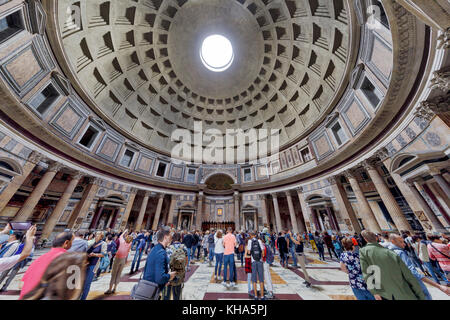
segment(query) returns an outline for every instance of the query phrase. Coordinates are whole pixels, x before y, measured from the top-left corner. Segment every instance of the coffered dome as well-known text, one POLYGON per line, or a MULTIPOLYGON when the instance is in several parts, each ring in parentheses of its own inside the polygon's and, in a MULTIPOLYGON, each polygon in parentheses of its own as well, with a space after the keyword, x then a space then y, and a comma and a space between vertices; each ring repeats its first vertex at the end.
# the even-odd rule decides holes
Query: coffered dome
POLYGON ((170 137, 176 128, 194 131, 194 121, 202 121, 203 130, 210 128, 220 129, 224 136, 227 129, 279 129, 281 147, 291 145, 303 137, 321 122, 335 105, 347 84, 348 71, 353 69, 351 54, 351 21, 347 0, 290 0, 285 1, 263 0, 123 0, 119 1, 81 0, 72 5, 72 1, 62 0, 58 2, 59 37, 65 59, 61 59, 70 70, 69 77, 79 93, 104 120, 130 138, 160 153, 169 154, 174 144, 170 137), (203 40, 214 33, 228 38, 233 48, 234 59, 228 69, 222 72, 213 72, 203 65, 200 53, 203 40), (81 23, 73 20, 76 15, 66 11, 70 4, 73 11, 80 11, 81 23))

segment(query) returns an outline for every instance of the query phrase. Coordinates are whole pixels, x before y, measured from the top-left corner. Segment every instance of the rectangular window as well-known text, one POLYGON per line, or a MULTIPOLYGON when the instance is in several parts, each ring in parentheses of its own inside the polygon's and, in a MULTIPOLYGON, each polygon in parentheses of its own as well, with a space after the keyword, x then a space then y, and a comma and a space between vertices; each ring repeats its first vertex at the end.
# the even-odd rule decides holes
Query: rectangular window
POLYGON ((17 11, 5 17, 0 19, 0 43, 2 43, 6 41, 18 33, 25 29, 24 26, 21 13, 20 11, 17 11))
POLYGON ((347 139, 347 137, 344 131, 339 122, 336 122, 332 127, 331 129, 336 140, 339 146, 343 144, 347 139))
POLYGON ((159 177, 165 177, 166 167, 167 169, 167 164, 165 163, 160 162, 158 166, 157 173, 155 174, 159 177))
POLYGON ((130 150, 127 149, 124 154, 123 156, 120 164, 125 167, 129 167, 131 164, 135 153, 130 150))
POLYGON ((301 156, 303 160, 304 163, 305 161, 305 163, 311 160, 311 155, 309 149, 310 148, 306 148, 302 150, 301 151, 301 156))
POLYGON ((244 168, 244 181, 246 182, 250 182, 252 179, 251 169, 250 168, 246 168, 245 170, 244 168))
POLYGON ((43 114, 52 106, 55 101, 59 98, 60 94, 52 84, 49 84, 45 89, 40 92, 31 100, 30 104, 38 113, 42 115, 43 114))
POLYGON ((91 148, 97 137, 99 133, 99 131, 93 127, 91 126, 89 126, 89 127, 84 134, 78 143, 87 148, 91 148))
POLYGON ((189 169, 188 172, 187 178, 187 182, 193 183, 195 182, 196 170, 194 169, 189 169))
POLYGON ((362 84, 360 89, 368 100, 372 105, 375 109, 378 106, 381 100, 379 96, 375 87, 369 79, 365 77, 362 84))

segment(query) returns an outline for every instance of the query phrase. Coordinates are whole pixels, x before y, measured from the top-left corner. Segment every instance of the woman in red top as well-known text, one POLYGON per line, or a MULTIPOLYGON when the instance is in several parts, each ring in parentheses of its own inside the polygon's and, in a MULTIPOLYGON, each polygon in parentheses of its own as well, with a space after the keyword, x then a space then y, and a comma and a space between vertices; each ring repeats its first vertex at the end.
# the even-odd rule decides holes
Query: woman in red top
POLYGON ((450 244, 444 244, 440 236, 434 235, 429 235, 428 238, 432 242, 427 246, 429 255, 432 260, 437 260, 439 264, 442 269, 447 275, 450 274, 450 244))
POLYGON ((114 294, 118 284, 120 282, 120 278, 124 267, 125 267, 126 261, 131 247, 133 239, 131 235, 128 235, 128 230, 125 230, 119 239, 120 243, 118 248, 116 254, 113 264, 110 283, 109 288, 104 294, 114 294))

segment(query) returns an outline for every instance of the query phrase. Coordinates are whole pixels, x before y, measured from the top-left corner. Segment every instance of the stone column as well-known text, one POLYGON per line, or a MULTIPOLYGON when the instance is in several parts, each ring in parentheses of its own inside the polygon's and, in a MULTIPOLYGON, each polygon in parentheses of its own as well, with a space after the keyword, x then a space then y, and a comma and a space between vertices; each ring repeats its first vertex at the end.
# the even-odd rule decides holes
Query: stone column
POLYGON ((345 173, 345 174, 349 181, 353 190, 358 202, 360 211, 359 212, 360 217, 361 217, 366 225, 368 230, 377 233, 381 233, 381 229, 369 204, 357 180, 352 171, 348 170, 345 173))
POLYGON ((142 223, 146 212, 147 205, 149 200, 150 192, 145 192, 142 202, 139 214, 135 224, 134 230, 136 231, 140 231, 142 227, 142 223))
POLYGON ((330 207, 326 207, 327 214, 330 221, 331 227, 336 231, 340 231, 338 224, 338 222, 336 220, 330 207))
POLYGON ((286 194, 289 210, 291 220, 292 228, 293 233, 299 234, 298 223, 296 216, 292 200, 292 197, 289 190, 284 193, 286 194))
POLYGON ((448 199, 449 197, 450 199, 450 188, 448 183, 442 175, 439 169, 433 168, 430 171, 430 173, 444 192, 448 199))
MULTIPOLYGON (((438 228, 442 233, 445 229, 440 222, 436 217, 425 201, 422 197, 412 181, 405 182, 400 175, 393 172, 389 172, 391 176, 412 210, 416 216, 422 211, 428 219, 432 226, 437 232, 438 228)), ((390 168, 392 161, 386 148, 381 148, 377 153, 378 158, 382 161, 386 168, 390 168)), ((428 232, 427 227, 420 217, 417 217, 423 228, 428 232)))
POLYGON ((176 204, 177 198, 177 196, 175 195, 171 195, 171 201, 170 203, 168 216, 167 223, 170 227, 170 225, 174 225, 176 228, 176 225, 173 220, 174 218, 174 212, 176 204))
POLYGON ((157 230, 161 213, 161 211, 164 199, 164 194, 159 194, 158 198, 158 202, 156 211, 155 216, 153 223, 152 230, 157 230))
MULTIPOLYGON (((308 207, 306 203, 305 199, 303 195, 303 189, 304 188, 300 187, 296 189, 297 193, 297 194, 304 219, 306 224, 310 226, 310 230, 309 231, 312 231, 314 228, 313 223, 311 220, 311 216, 312 212, 311 211, 308 207)), ((308 231, 306 226, 305 227, 305 231, 308 231)))
POLYGON ((130 192, 130 193, 126 207, 122 220, 120 228, 124 229, 126 226, 128 222, 129 217, 134 203, 135 197, 136 199, 137 190, 136 188, 132 188, 130 192))
MULTIPOLYGON (((443 226, 441 222, 436 216, 425 200, 422 196, 418 189, 413 181, 409 181, 408 180, 407 185, 410 189, 411 192, 419 203, 424 213, 428 219, 431 224, 433 229, 438 232, 443 233, 447 232, 446 231, 445 227, 443 226)), ((420 219, 418 221, 422 222, 420 219)))
POLYGON ((25 202, 20 210, 15 217, 13 221, 26 221, 30 218, 32 214, 34 209, 38 203, 48 187, 57 173, 62 167, 62 165, 58 163, 54 162, 49 167, 39 182, 25 202))
POLYGON ((240 192, 236 191, 234 193, 234 213, 235 227, 238 232, 241 228, 240 221, 240 198, 239 193, 240 192))
POLYGON ((196 224, 196 228, 197 230, 201 230, 201 228, 203 220, 203 199, 204 195, 202 191, 201 190, 197 196, 197 207, 196 224))
POLYGON ((42 158, 42 156, 36 152, 34 150, 30 155, 28 159, 22 168, 22 175, 14 177, 8 184, 0 195, 0 212, 5 208, 11 199, 19 189, 30 174, 42 158))
POLYGON ((111 222, 109 226, 110 229, 114 230, 114 228, 116 224, 118 216, 120 212, 120 211, 124 209, 123 207, 118 207, 113 214, 113 217, 111 222))
POLYGON ((342 185, 340 181, 339 176, 336 176, 328 178, 329 183, 332 185, 332 189, 335 197, 339 206, 339 210, 343 217, 345 222, 350 221, 350 224, 345 223, 350 229, 349 231, 352 233, 356 232, 359 233, 361 232, 361 228, 357 219, 356 215, 350 202, 348 199, 347 194, 342 185))
POLYGON ((89 229, 96 229, 100 218, 102 215, 104 208, 104 206, 101 206, 97 208, 97 211, 92 220, 90 225, 89 229))
POLYGON ((266 195, 261 195, 260 194, 259 199, 261 202, 261 212, 263 225, 267 225, 268 227, 269 222, 267 206, 266 199, 266 195))
POLYGON ((366 169, 371 179, 374 184, 377 191, 390 214, 396 226, 399 231, 404 230, 408 231, 413 232, 413 231, 404 214, 389 189, 384 180, 372 162, 366 160, 363 163, 364 168, 366 169))
POLYGON ((68 228, 72 229, 74 228, 79 228, 81 225, 88 212, 92 202, 97 194, 101 180, 98 178, 91 178, 91 183, 87 187, 83 194, 82 198, 77 205, 69 220, 68 224, 68 228))
POLYGON ((44 228, 42 232, 41 239, 48 239, 53 231, 57 223, 68 203, 75 189, 83 175, 82 173, 76 173, 72 178, 58 202, 55 208, 48 219, 45 222, 44 228))
POLYGON ((273 201, 275 214, 276 224, 276 231, 277 233, 281 231, 282 229, 282 224, 281 219, 278 202, 277 195, 276 193, 272 194, 273 201))

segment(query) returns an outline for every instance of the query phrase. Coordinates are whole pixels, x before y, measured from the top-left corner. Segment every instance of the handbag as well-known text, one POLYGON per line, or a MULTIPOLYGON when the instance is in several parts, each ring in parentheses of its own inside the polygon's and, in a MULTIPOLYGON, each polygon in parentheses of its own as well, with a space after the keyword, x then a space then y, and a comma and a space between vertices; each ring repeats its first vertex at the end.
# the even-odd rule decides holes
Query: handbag
MULTIPOLYGON (((159 299, 160 291, 159 285, 156 283, 142 279, 143 275, 143 272, 137 284, 134 285, 131 291, 131 298, 134 300, 157 300, 159 299)), ((146 268, 145 266, 144 271, 146 268)))

